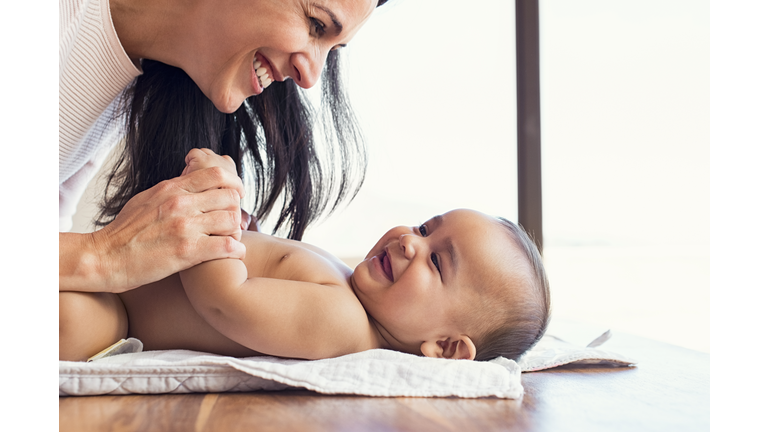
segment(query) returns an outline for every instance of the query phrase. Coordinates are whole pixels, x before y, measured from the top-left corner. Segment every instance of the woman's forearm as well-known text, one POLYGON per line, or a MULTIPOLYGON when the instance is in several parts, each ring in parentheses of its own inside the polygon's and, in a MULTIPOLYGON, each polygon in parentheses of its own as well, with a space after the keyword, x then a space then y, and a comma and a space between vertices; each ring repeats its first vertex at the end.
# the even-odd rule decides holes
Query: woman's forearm
POLYGON ((59 291, 66 291, 104 292, 109 290, 109 275, 104 266, 92 234, 66 233, 59 233, 59 291))

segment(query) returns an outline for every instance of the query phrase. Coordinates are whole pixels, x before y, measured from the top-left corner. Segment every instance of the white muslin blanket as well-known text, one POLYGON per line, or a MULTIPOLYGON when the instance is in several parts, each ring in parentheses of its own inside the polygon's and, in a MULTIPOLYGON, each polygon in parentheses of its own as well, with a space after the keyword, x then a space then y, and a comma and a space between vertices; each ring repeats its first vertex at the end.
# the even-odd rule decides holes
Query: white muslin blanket
POLYGON ((427 358, 388 350, 376 349, 335 358, 311 361, 264 357, 236 358, 183 350, 155 351, 125 353, 87 362, 59 362, 59 396, 82 395, 188 393, 199 392, 229 392, 302 388, 326 394, 344 394, 374 396, 456 397, 468 398, 489 397, 518 399, 522 397, 521 371, 540 370, 568 363, 596 363, 618 366, 632 365, 635 361, 616 354, 594 348, 611 335, 607 332, 586 348, 574 346, 548 335, 517 363, 500 357, 487 362, 427 358))

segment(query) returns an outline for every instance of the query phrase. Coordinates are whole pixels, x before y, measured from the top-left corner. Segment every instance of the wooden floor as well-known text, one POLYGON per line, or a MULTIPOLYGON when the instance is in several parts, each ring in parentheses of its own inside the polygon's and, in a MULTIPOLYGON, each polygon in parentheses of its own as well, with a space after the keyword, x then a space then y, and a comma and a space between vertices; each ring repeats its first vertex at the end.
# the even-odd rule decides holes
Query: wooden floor
POLYGON ((226 430, 289 431, 489 431, 499 430, 520 431, 646 431, 650 430, 695 431, 709 430, 709 355, 627 334, 617 334, 602 347, 636 358, 639 364, 637 368, 562 368, 523 374, 524 398, 520 400, 439 398, 378 398, 316 394, 308 391, 210 394, 101 396, 93 397, 60 397, 59 402, 59 431, 219 431, 226 430))

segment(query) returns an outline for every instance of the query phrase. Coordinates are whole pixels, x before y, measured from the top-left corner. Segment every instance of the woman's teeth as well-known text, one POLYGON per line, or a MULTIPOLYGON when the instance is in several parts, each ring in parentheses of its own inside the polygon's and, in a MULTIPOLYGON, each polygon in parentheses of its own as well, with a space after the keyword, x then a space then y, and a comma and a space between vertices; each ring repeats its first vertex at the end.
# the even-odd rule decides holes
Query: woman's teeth
POLYGON ((268 74, 267 68, 263 67, 261 62, 257 60, 254 60, 253 66, 257 76, 259 80, 260 85, 264 88, 268 87, 273 81, 268 74))

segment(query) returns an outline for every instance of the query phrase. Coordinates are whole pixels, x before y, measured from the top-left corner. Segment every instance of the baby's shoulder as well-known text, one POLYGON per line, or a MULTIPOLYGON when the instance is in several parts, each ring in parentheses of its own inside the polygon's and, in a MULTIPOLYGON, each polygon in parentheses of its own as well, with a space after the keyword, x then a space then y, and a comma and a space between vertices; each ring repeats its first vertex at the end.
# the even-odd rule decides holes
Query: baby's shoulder
POLYGON ((326 304, 323 311, 315 315, 317 325, 326 329, 324 338, 330 351, 321 357, 334 357, 381 347, 377 331, 365 309, 349 286, 330 287, 334 293, 333 299, 326 304))
POLYGON ((324 250, 302 242, 256 233, 244 233, 242 238, 247 250, 244 261, 248 270, 249 277, 261 277, 317 283, 323 285, 347 285, 352 270, 340 260, 324 250))

